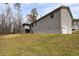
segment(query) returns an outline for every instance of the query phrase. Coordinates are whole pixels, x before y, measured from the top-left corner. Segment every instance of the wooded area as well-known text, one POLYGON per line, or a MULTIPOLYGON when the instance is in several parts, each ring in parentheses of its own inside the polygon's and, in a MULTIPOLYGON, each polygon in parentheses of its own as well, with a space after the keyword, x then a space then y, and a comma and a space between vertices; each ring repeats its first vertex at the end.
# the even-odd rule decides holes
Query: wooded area
MULTIPOLYGON (((20 3, 17 3, 13 4, 13 7, 12 9, 10 5, 12 4, 6 3, 4 5, 3 3, 5 10, 2 12, 0 12, 0 34, 12 34, 19 33, 23 33, 23 29, 22 25, 23 17, 21 7, 22 7, 20 3), (13 8, 15 10, 15 12, 12 10, 13 8)), ((30 16, 26 16, 30 18, 28 20, 31 22, 35 21, 37 18, 37 12, 36 8, 33 8, 31 11, 31 13, 27 15, 32 15, 30 16), (31 19, 31 17, 32 17, 32 18, 31 19)))
POLYGON ((22 22, 22 17, 20 7, 21 9, 21 4, 20 3, 16 3, 14 4, 14 8, 16 12, 16 13, 17 14, 13 13, 12 9, 11 9, 9 4, 7 3, 5 3, 5 11, 0 13, 0 34, 4 34, 17 33, 21 33, 22 31, 22 24, 21 26, 22 22))

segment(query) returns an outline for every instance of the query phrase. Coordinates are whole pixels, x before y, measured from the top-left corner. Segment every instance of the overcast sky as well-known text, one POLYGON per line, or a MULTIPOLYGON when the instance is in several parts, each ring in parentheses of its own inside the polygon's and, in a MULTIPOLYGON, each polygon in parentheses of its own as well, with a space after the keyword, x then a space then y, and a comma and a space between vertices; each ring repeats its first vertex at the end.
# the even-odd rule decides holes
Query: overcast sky
MULTIPOLYGON (((74 18, 79 18, 79 4, 70 4, 66 3, 66 4, 61 3, 63 4, 59 3, 25 3, 27 4, 22 4, 22 7, 21 8, 23 17, 25 17, 25 15, 29 14, 32 8, 37 8, 39 16, 40 17, 41 17, 46 14, 50 12, 60 6, 63 5, 69 6, 71 10, 72 14, 74 18)), ((0 4, 0 8, 1 12, 6 8, 2 7, 4 6, 4 4, 0 4)), ((10 5, 13 10, 13 4, 10 4, 10 5)))

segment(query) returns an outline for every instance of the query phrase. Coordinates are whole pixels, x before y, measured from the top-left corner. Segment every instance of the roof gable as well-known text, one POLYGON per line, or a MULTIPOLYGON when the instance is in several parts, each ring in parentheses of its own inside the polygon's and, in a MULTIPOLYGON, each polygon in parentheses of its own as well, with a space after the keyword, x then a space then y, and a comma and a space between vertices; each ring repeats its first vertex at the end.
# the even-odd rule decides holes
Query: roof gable
POLYGON ((51 14, 61 9, 61 8, 65 8, 68 9, 69 12, 72 19, 73 19, 73 17, 69 7, 65 6, 61 6, 59 7, 45 15, 37 20, 31 23, 32 24, 33 24, 41 20, 50 14, 51 14))

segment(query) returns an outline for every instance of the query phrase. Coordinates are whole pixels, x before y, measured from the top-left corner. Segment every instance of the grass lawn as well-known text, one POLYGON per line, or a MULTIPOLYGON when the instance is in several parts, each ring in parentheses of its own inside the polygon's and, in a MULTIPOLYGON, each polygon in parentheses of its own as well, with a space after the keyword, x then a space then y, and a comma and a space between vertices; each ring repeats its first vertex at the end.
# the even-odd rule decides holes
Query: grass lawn
POLYGON ((62 34, 12 34, 8 35, 1 35, 0 38, 0 55, 3 56, 72 56, 79 55, 79 34, 64 35, 62 34))

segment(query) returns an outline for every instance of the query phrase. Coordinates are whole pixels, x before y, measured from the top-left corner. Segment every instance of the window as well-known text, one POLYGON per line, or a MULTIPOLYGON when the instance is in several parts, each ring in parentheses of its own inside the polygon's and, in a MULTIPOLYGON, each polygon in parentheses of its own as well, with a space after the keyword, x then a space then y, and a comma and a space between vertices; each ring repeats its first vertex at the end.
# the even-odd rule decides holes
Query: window
POLYGON ((52 13, 50 17, 53 18, 54 15, 52 13))

